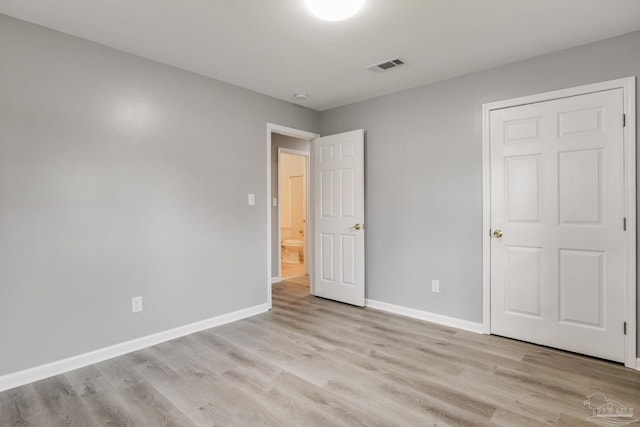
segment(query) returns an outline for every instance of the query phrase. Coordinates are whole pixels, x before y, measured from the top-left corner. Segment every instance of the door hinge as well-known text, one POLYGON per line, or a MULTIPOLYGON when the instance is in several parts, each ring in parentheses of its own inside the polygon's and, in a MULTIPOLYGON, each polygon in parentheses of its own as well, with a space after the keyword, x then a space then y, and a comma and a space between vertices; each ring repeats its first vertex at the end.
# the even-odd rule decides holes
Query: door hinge
POLYGON ((623 332, 625 336, 627 333, 627 322, 624 322, 623 325, 623 332))
POLYGON ((627 221, 626 217, 624 218, 623 219, 623 230, 626 231, 627 229, 627 221))
POLYGON ((623 114, 623 118, 622 123, 623 121, 623 127, 626 127, 626 114, 623 114))

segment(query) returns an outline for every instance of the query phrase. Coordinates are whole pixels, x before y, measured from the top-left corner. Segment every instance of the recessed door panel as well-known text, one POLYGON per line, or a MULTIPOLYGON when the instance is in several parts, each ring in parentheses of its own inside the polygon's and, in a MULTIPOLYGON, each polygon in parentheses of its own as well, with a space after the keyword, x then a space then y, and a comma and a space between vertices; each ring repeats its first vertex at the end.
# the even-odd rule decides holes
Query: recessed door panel
POLYGON ((320 210, 321 218, 330 218, 334 217, 334 171, 332 170, 320 171, 320 210))
POLYGON ((505 170, 507 217, 509 222, 538 222, 540 219, 540 194, 542 186, 541 179, 541 155, 533 156, 513 157, 505 159, 505 170))
POLYGON ((559 153, 559 192, 560 222, 564 224, 601 224, 602 202, 602 150, 588 150, 559 153))
POLYGON ((354 158, 355 154, 355 144, 350 142, 346 142, 348 143, 341 144, 341 159, 344 160, 349 160, 354 158))
POLYGON ((335 258, 334 243, 334 235, 325 233, 320 234, 320 245, 321 249, 320 254, 321 255, 320 262, 321 279, 327 281, 333 281, 335 277, 334 258, 335 258))
POLYGON ((341 283, 342 285, 355 286, 356 280, 355 270, 356 260, 356 236, 352 234, 341 236, 342 265, 341 283))
POLYGON ((330 161, 334 159, 334 147, 331 145, 326 145, 320 148, 320 160, 321 162, 330 161))
POLYGON ((506 267, 505 275, 507 292, 505 294, 506 299, 505 303, 506 311, 511 313, 538 317, 541 315, 540 306, 541 252, 541 248, 533 247, 521 247, 510 246, 505 247, 506 267))
POLYGON ((355 199, 354 197, 356 181, 355 176, 356 174, 353 168, 342 169, 341 174, 341 218, 346 219, 355 219, 355 199))
POLYGON ((560 321, 597 327, 602 327, 603 295, 603 264, 604 254, 600 251, 585 251, 560 249, 560 321))
POLYGON ((559 137, 563 138, 568 137, 579 137, 586 134, 603 133, 602 112, 603 114, 602 108, 594 108, 578 111, 572 111, 559 113, 559 137))
POLYGON ((538 140, 540 137, 540 131, 541 117, 533 117, 531 118, 527 118, 508 121, 504 123, 504 143, 507 144, 527 142, 538 140))

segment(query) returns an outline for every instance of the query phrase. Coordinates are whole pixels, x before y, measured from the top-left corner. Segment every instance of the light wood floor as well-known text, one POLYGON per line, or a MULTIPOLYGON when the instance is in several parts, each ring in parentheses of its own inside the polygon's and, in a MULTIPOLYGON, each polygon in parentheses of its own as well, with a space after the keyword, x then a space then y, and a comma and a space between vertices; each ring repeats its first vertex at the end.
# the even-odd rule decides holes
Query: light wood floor
POLYGON ((0 426, 19 426, 363 426, 496 425, 513 427, 546 425, 595 426, 585 420, 591 413, 583 403, 589 393, 602 392, 609 398, 640 411, 640 373, 615 364, 493 336, 484 336, 391 315, 370 309, 361 309, 308 296, 308 279, 300 278, 274 286, 274 309, 268 313, 209 330, 0 394, 0 426))

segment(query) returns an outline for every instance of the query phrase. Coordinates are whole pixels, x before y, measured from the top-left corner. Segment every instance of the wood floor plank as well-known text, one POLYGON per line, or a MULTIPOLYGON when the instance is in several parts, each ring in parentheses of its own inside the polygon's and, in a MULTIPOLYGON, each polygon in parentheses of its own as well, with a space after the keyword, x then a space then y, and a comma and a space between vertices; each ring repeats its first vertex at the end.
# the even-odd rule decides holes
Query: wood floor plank
POLYGON ((51 425, 42 414, 43 409, 37 400, 33 387, 29 385, 12 390, 0 394, 0 426, 18 426, 22 427, 33 426, 41 426, 45 427, 51 425))
POLYGON ((144 414, 145 421, 144 425, 153 426, 180 427, 190 427, 195 425, 187 416, 178 409, 158 391, 148 383, 140 383, 119 391, 125 399, 144 414))
POLYGON ((540 417, 532 418, 520 412, 515 412, 502 408, 498 408, 492 417, 491 422, 496 425, 504 427, 520 426, 525 427, 537 427, 545 425, 552 426, 557 424, 558 418, 540 419, 540 417))
MULTIPOLYGON (((368 359, 358 358, 347 352, 338 350, 330 356, 334 358, 330 363, 352 363, 351 370, 357 365, 367 376, 375 379, 379 389, 385 394, 394 389, 394 393, 389 396, 393 399, 408 392, 423 396, 422 400, 429 401, 432 409, 437 408, 438 418, 442 421, 446 421, 448 416, 458 419, 473 419, 480 423, 488 421, 495 411, 496 407, 471 394, 467 394, 464 389, 456 389, 452 387, 443 379, 436 381, 434 375, 422 376, 420 370, 413 369, 402 362, 393 364, 387 363, 381 363, 375 351, 368 359)), ((403 401, 397 402, 401 407, 403 401)), ((388 360, 388 355, 383 358, 388 360)))
POLYGON ((145 382, 150 382, 150 379, 153 379, 155 383, 172 381, 179 378, 179 374, 158 357, 154 355, 143 363, 134 366, 134 370, 140 374, 144 378, 145 382))
POLYGON ((226 378, 222 375, 210 375, 187 377, 195 385, 205 390, 211 398, 211 403, 217 405, 216 408, 225 408, 232 415, 229 417, 231 425, 246 426, 269 426, 276 427, 287 425, 287 419, 282 416, 282 408, 274 407, 266 403, 261 397, 261 393, 253 391, 246 393, 250 388, 241 389, 237 387, 237 383, 226 378))
POLYGON ((66 373, 65 377, 70 384, 73 385, 82 383, 86 380, 96 378, 101 376, 100 372, 94 364, 89 366, 85 367, 66 373))
POLYGON ((117 391, 106 379, 100 376, 96 376, 84 380, 73 385, 78 395, 85 403, 92 415, 99 425, 104 426, 113 426, 130 427, 136 425, 144 425, 144 420, 123 400, 121 395, 117 391))
POLYGON ((91 415, 84 400, 78 396, 64 376, 61 375, 40 381, 34 384, 34 389, 38 400, 43 408, 41 419, 45 422, 55 426, 67 426, 90 427, 99 425, 91 415))
POLYGON ((602 360, 591 358, 586 358, 580 355, 567 352, 561 352, 543 347, 535 347, 527 352, 523 360, 528 363, 546 367, 550 367, 556 370, 562 370, 563 372, 584 375, 585 372, 589 372, 596 378, 603 376, 619 384, 640 389, 640 375, 630 375, 630 370, 621 365, 615 364, 602 360))
POLYGON ((540 425, 556 425, 560 412, 545 405, 539 405, 528 400, 528 391, 524 390, 517 384, 496 376, 490 373, 470 369, 465 371, 454 381, 458 386, 480 398, 484 399, 488 402, 494 404, 497 408, 492 419, 504 420, 521 417, 526 426, 527 420, 533 420, 540 425), (502 413, 505 410, 508 414, 502 413))
POLYGON ((333 418, 349 426, 383 426, 388 427, 399 426, 399 420, 376 407, 357 399, 346 399, 329 392, 324 388, 320 388, 293 375, 285 373, 277 379, 275 387, 280 387, 285 394, 293 395, 302 400, 304 404, 309 405, 316 406, 327 412, 331 413, 333 418))
MULTIPOLYGON (((225 379, 236 388, 252 398, 252 400, 257 401, 264 405, 280 419, 281 425, 296 426, 322 427, 328 425, 345 426, 347 425, 335 419, 329 414, 324 412, 316 405, 311 405, 303 399, 301 395, 297 393, 287 393, 279 384, 278 379, 283 375, 292 375, 285 373, 278 376, 267 390, 261 390, 254 387, 248 382, 242 373, 236 372, 230 372, 225 375, 225 379)), ((309 384, 307 381, 300 379, 299 382, 309 384)))
POLYGON ((188 367, 200 370, 204 372, 215 372, 215 366, 210 359, 204 359, 200 353, 205 349, 193 338, 193 334, 168 342, 162 343, 156 346, 149 348, 150 353, 156 358, 160 360, 171 369, 175 371, 188 367))
MULTIPOLYGON (((220 377, 217 373, 206 373, 186 370, 180 374, 180 378, 165 382, 153 383, 153 378, 151 381, 155 388, 166 398, 170 401, 192 421, 197 425, 228 425, 232 424, 235 418, 232 411, 229 410, 228 406, 216 393, 216 389, 211 387, 200 379, 204 377, 220 377)), ((208 381, 212 384, 215 380, 213 378, 208 381)))
POLYGON ((124 356, 108 360, 94 365, 101 375, 107 379, 115 388, 120 390, 130 387, 130 386, 143 383, 144 379, 140 373, 135 368, 142 362, 129 355, 124 356))
POLYGON ((258 355, 252 352, 243 350, 243 349, 219 337, 210 337, 207 339, 215 339, 219 345, 218 348, 220 352, 227 357, 230 362, 232 361, 235 366, 222 372, 227 375, 231 373, 237 376, 242 375, 247 383, 259 390, 267 390, 271 384, 283 371, 281 367, 258 355))

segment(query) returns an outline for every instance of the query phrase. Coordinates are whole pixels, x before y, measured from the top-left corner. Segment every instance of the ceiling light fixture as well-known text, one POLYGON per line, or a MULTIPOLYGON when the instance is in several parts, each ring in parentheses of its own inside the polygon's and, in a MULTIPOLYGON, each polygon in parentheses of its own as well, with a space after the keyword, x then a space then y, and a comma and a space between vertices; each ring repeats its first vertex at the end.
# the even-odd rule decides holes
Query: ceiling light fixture
POLYGON ((305 93, 301 93, 299 92, 294 94, 294 98, 301 100, 303 100, 307 99, 308 95, 305 93))
POLYGON ((306 7, 316 16, 321 19, 329 21, 339 21, 347 19, 353 16, 361 9, 365 2, 365 0, 305 0, 306 7))

